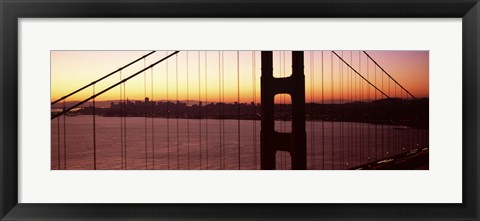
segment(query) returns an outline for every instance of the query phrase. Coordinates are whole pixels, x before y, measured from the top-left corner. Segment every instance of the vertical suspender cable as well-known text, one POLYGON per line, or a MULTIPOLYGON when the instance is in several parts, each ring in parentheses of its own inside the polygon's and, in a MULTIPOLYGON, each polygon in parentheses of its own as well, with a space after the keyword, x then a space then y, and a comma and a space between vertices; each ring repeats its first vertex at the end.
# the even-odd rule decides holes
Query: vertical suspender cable
POLYGON ((175 67, 176 73, 176 137, 177 155, 177 169, 180 169, 180 154, 179 135, 179 105, 178 88, 178 55, 177 53, 175 57, 176 59, 176 69, 175 67))
POLYGON ((241 152, 240 133, 240 74, 239 55, 239 51, 237 51, 237 128, 238 146, 238 168, 240 171, 241 167, 241 152))
MULTIPOLYGON (((344 68, 345 64, 343 62, 342 67, 342 78, 341 76, 342 82, 342 93, 341 97, 343 106, 345 110, 343 111, 346 113, 350 110, 349 101, 349 78, 348 76, 349 70, 348 68, 344 68)), ((351 159, 349 148, 348 137, 350 136, 349 131, 348 122, 350 121, 348 118, 348 113, 343 119, 342 123, 344 124, 342 127, 342 132, 347 139, 343 141, 342 148, 344 152, 345 157, 344 162, 344 169, 348 169, 350 164, 350 157, 351 159)), ((346 55, 342 52, 342 57, 345 61, 346 59, 346 55)))
POLYGON ((187 131, 187 169, 190 169, 190 130, 189 132, 190 127, 189 122, 190 124, 189 119, 190 118, 188 109, 189 95, 189 63, 188 50, 186 53, 186 82, 187 86, 186 97, 186 105, 187 131))
MULTIPOLYGON (((332 119, 331 124, 331 134, 332 132, 331 139, 331 144, 332 148, 331 157, 332 157, 331 161, 332 171, 334 168, 334 149, 335 151, 334 142, 334 120, 336 119, 332 119)), ((334 105, 334 99, 333 95, 334 91, 333 86, 334 88, 334 84, 333 61, 333 52, 332 50, 331 57, 331 83, 331 102, 332 108, 334 105)))
MULTIPOLYGON (((363 124, 361 121, 359 124, 359 132, 360 150, 360 154, 359 163, 361 164, 364 158, 364 154, 363 133, 363 124)), ((360 104, 363 102, 362 99, 363 98, 362 93, 363 92, 362 83, 363 83, 361 79, 359 77, 359 98, 360 104)), ((361 73, 361 53, 362 52, 358 51, 359 67, 359 73, 361 73)), ((359 116, 362 117, 364 116, 359 116)), ((362 120, 361 118, 360 120, 362 120)), ((362 110, 363 112, 363 109, 362 110)))
MULTIPOLYGON (((408 140, 408 132, 406 135, 406 139, 403 135, 404 134, 400 134, 400 141, 399 139, 400 144, 400 148, 402 152, 405 150, 406 150, 404 143, 405 143, 405 139, 408 140)), ((400 100, 402 105, 404 104, 403 97, 403 92, 400 88, 399 92, 400 90, 400 100)))
MULTIPOLYGON (((420 148, 420 127, 417 127, 416 130, 417 131, 416 136, 416 147, 414 148, 420 148)), ((416 99, 412 100, 415 101, 415 100, 416 99)), ((419 125, 420 124, 416 125, 419 126, 419 125)), ((419 121, 418 123, 420 123, 419 121)))
POLYGON ((220 165, 219 163, 220 169, 223 169, 222 164, 222 124, 222 120, 221 119, 223 118, 222 113, 222 96, 221 98, 222 90, 222 86, 221 81, 222 83, 221 66, 221 51, 218 51, 218 57, 219 79, 219 103, 218 101, 219 107, 219 136, 220 140, 219 145, 219 155, 220 165))
MULTIPOLYGON (((399 153, 398 136, 398 131, 394 129, 397 124, 394 120, 393 123, 394 121, 393 131, 392 129, 393 137, 393 141, 392 143, 394 147, 395 152, 398 153, 399 153)), ((396 103, 397 95, 397 86, 398 85, 394 84, 394 98, 395 98, 394 102, 396 103)))
POLYGON ((321 55, 322 61, 322 86, 321 84, 322 92, 322 132, 322 170, 326 169, 325 168, 325 123, 324 125, 325 119, 325 114, 324 108, 325 110, 324 93, 324 52, 322 49, 322 57, 321 55))
MULTIPOLYGON (((343 140, 342 149, 345 153, 344 163, 344 169, 349 169, 351 165, 351 158, 352 158, 350 150, 350 144, 351 136, 350 131, 351 113, 350 88, 350 79, 349 75, 351 70, 343 61, 342 64, 342 69, 341 73, 342 85, 342 93, 341 98, 345 115, 342 121, 343 126, 342 127, 342 133, 346 140, 343 140)), ((345 61, 347 61, 347 55, 348 53, 344 51, 341 58, 345 61)))
MULTIPOLYGON (((345 65, 342 61, 341 82, 341 99, 340 99, 345 112, 348 111, 348 97, 349 99, 348 92, 349 89, 348 84, 348 78, 349 68, 345 68, 345 65)), ((342 139, 341 149, 344 154, 343 168, 347 170, 350 163, 350 154, 349 149, 348 140, 346 140, 342 139)), ((345 116, 342 120, 341 124, 341 131, 342 137, 347 137, 350 135, 347 135, 349 130, 348 126, 347 119, 345 116)), ((343 50, 342 53, 342 59, 345 59, 343 54, 343 50)))
MULTIPOLYGON (((147 102, 146 97, 147 99, 146 88, 146 70, 143 72, 144 76, 144 129, 145 147, 144 149, 145 153, 145 169, 148 169, 147 165, 148 163, 147 143, 147 102)), ((144 57, 144 69, 146 66, 146 60, 144 57)))
MULTIPOLYGON (((354 166, 354 161, 355 157, 354 152, 354 126, 355 126, 353 117, 349 121, 349 133, 350 141, 348 149, 350 157, 350 161, 349 166, 350 168, 354 166)), ((354 99, 353 94, 354 86, 353 71, 349 68, 347 72, 348 73, 349 83, 349 97, 350 107, 349 111, 353 114, 355 110, 354 103, 354 99)), ((350 63, 351 65, 353 60, 352 57, 352 51, 350 51, 350 63)))
MULTIPOLYGON (((352 166, 356 166, 358 159, 357 161, 358 153, 358 147, 357 128, 357 122, 352 122, 353 126, 352 131, 353 133, 352 150, 353 157, 352 162, 352 166)), ((356 77, 352 72, 354 71, 351 71, 351 75, 353 76, 352 81, 353 79, 352 101, 354 105, 357 94, 357 82, 356 77)), ((353 66, 353 51, 350 51, 350 62, 353 66)), ((355 108, 355 104, 353 107, 355 108)))
MULTIPOLYGON (((346 64, 342 62, 342 78, 341 76, 342 82, 342 93, 341 97, 342 103, 345 109, 344 111, 347 112, 351 109, 349 104, 349 88, 350 90, 349 83, 349 73, 351 72, 350 68, 345 68, 346 64)), ((351 158, 349 141, 347 140, 343 140, 342 149, 342 150, 346 152, 346 156, 344 162, 344 169, 348 169, 350 167, 351 163, 351 158)), ((349 123, 350 121, 347 116, 343 119, 342 126, 342 136, 346 137, 350 137, 349 130, 350 132, 349 123)))
POLYGON ((417 128, 416 131, 417 131, 416 142, 416 148, 420 148, 420 128, 417 128))
POLYGON ((127 169, 127 163, 126 146, 127 148, 126 139, 126 114, 127 110, 126 93, 126 88, 125 83, 123 83, 122 102, 122 118, 123 136, 122 135, 123 143, 123 169, 127 169))
POLYGON ((253 150, 254 160, 253 158, 254 164, 254 169, 257 169, 257 164, 256 137, 257 136, 256 129, 256 85, 255 65, 255 51, 252 51, 252 79, 253 91, 253 99, 254 107, 253 105, 254 111, 254 117, 252 121, 253 123, 253 150))
POLYGON ((393 87, 394 92, 395 96, 394 94, 395 98, 398 98, 397 95, 397 84, 395 84, 393 85, 394 89, 393 87))
POLYGON ((199 103, 198 110, 199 128, 199 155, 200 165, 199 169, 202 169, 202 126, 201 121, 202 117, 201 112, 202 107, 201 94, 201 68, 200 61, 201 63, 200 55, 200 51, 197 51, 197 55, 198 61, 197 60, 198 66, 198 99, 199 103))
MULTIPOLYGON (((410 122, 410 125, 408 129, 409 129, 409 133, 408 133, 409 135, 407 143, 408 147, 408 150, 412 150, 413 144, 414 146, 414 141, 413 137, 414 133, 413 128, 414 128, 413 126, 413 122, 410 122)), ((408 96, 409 95, 405 95, 408 97, 406 97, 406 101, 410 106, 411 108, 412 103, 409 101, 408 96)))
POLYGON ((225 72, 224 53, 222 50, 222 117, 222 142, 223 146, 222 157, 222 163, 224 170, 226 167, 225 160, 226 154, 226 150, 227 150, 226 146, 225 137, 225 109, 226 105, 225 100, 225 86, 224 88, 225 82, 225 72))
MULTIPOLYGON (((96 130, 95 113, 95 98, 93 98, 93 150, 94 170, 96 170, 96 130)), ((93 95, 95 95, 95 83, 93 86, 93 95)))
MULTIPOLYGON (((284 112, 283 127, 283 131, 286 131, 287 118, 287 114, 288 109, 286 105, 286 96, 284 93, 282 96, 283 100, 284 112)), ((286 73, 285 56, 285 51, 282 51, 283 59, 283 77, 286 77, 286 73)), ((285 169, 286 169, 287 161, 286 163, 287 156, 287 152, 284 152, 283 155, 285 157, 283 157, 285 169)))
MULTIPOLYGON (((283 117, 282 124, 284 133, 286 130, 287 116, 288 108, 286 104, 286 95, 284 94, 282 94, 281 99, 282 99, 283 113, 283 117)), ((286 77, 285 58, 285 54, 283 50, 280 54, 280 70, 282 74, 282 77, 286 77)), ((287 155, 288 153, 284 151, 282 155, 283 155, 283 164, 285 171, 287 168, 287 155)))
MULTIPOLYGON (((357 136, 357 123, 353 117, 352 122, 352 144, 351 148, 352 156, 352 166, 356 166, 357 156, 357 148, 356 148, 358 144, 357 136)), ((352 86, 351 92, 352 104, 352 109, 356 109, 356 104, 355 102, 357 94, 356 92, 357 86, 356 76, 353 73, 353 71, 350 71, 352 86)), ((350 51, 350 64, 353 65, 353 51, 350 51)))
MULTIPOLYGON (((362 156, 363 153, 362 152, 363 147, 362 142, 362 135, 361 137, 362 131, 362 124, 359 120, 357 124, 358 125, 357 132, 358 141, 359 145, 357 149, 357 156, 358 154, 357 161, 357 165, 359 165, 361 164, 362 156)), ((357 89, 358 87, 358 99, 360 105, 360 103, 362 98, 361 83, 361 78, 357 76, 358 82, 357 89)), ((359 59, 359 67, 360 65, 360 57, 359 59)), ((360 73, 361 69, 359 72, 360 73)))
MULTIPOLYGON (((224 88, 225 82, 225 76, 224 72, 225 68, 224 63, 224 54, 222 50, 222 116, 225 116, 225 86, 224 88)), ((226 118, 222 117, 222 135, 223 151, 222 162, 224 170, 226 167, 225 161, 226 155, 226 148, 225 143, 226 145, 225 138, 225 119, 226 118)))
MULTIPOLYGON (((170 110, 169 105, 170 107, 169 92, 169 86, 168 88, 169 82, 169 78, 168 71, 169 73, 168 66, 168 58, 166 61, 166 101, 167 99, 166 108, 166 113, 167 123, 166 121, 167 127, 167 169, 170 169, 170 135, 169 137, 170 131, 169 123, 170 121, 170 110)), ((168 53, 168 51, 167 50, 166 53, 166 57, 168 53)))
MULTIPOLYGON (((385 140, 384 127, 385 119, 383 119, 382 122, 381 128, 382 132, 381 135, 382 143, 381 141, 382 149, 382 160, 384 157, 385 152, 384 147, 384 138, 385 140)), ((383 91, 384 91, 384 87, 383 74, 381 74, 382 90, 383 91)))
MULTIPOLYGON (((349 76, 350 70, 348 67, 344 72, 342 77, 344 86, 344 91, 343 96, 345 100, 343 103, 345 107, 345 112, 350 114, 351 109, 350 98, 350 80, 349 76)), ((345 142, 344 140, 344 144, 343 148, 344 148, 346 152, 345 169, 349 169, 351 166, 351 160, 350 145, 349 140, 351 140, 350 127, 350 121, 349 116, 346 116, 344 123, 346 128, 344 131, 346 135, 345 137, 347 138, 345 142)), ((344 60, 348 60, 345 57, 344 60)))
MULTIPOLYGON (((356 156, 356 147, 357 145, 356 128, 357 125, 355 121, 355 118, 352 118, 351 125, 351 134, 352 138, 351 145, 352 165, 350 166, 355 166, 357 154, 356 156)), ((353 71, 349 70, 351 78, 351 94, 352 110, 356 109, 355 97, 356 97, 356 77, 353 73, 353 71)), ((353 51, 350 51, 350 63, 353 67, 353 51)))
MULTIPOLYGON (((392 134, 394 133, 392 129, 393 128, 391 123, 389 123, 388 128, 389 128, 388 137, 388 151, 389 149, 388 153, 391 154, 393 154, 395 149, 391 147, 393 146, 392 143, 393 143, 392 140, 393 135, 392 134)), ((390 89, 390 79, 387 78, 388 82, 388 95, 391 96, 390 89)))
POLYGON ((155 111, 154 92, 154 75, 153 71, 154 67, 152 67, 151 70, 151 110, 151 121, 152 139, 152 169, 155 169, 155 149, 154 134, 154 117, 155 111))
MULTIPOLYGON (((65 171, 67 168, 67 153, 66 138, 67 140, 66 133, 66 117, 64 113, 63 122, 64 120, 63 125, 64 131, 63 135, 64 139, 64 158, 65 164, 64 162, 65 171)), ((63 109, 64 111, 66 107, 65 106, 65 98, 63 101, 63 109)))
MULTIPOLYGON (((121 169, 124 169, 124 158, 123 153, 124 155, 123 146, 123 110, 122 93, 122 87, 121 84, 119 88, 120 90, 120 99, 119 103, 120 113, 120 134, 121 158, 121 169)), ((119 74, 120 82, 122 79, 122 73, 120 70, 119 74)))
MULTIPOLYGON (((357 155, 357 165, 361 164, 362 156, 362 135, 361 137, 362 130, 361 132, 362 125, 360 120, 361 114, 357 117, 360 119, 357 119, 357 136, 358 140, 357 155)), ((357 88, 358 92, 358 96, 357 100, 359 105, 361 105, 362 94, 361 87, 361 80, 358 76, 358 83, 357 88)), ((360 57, 358 57, 359 71, 357 72, 361 73, 361 69, 360 67, 361 63, 360 61, 360 57)), ((358 107, 361 108, 361 106, 358 107)))
MULTIPOLYGON (((344 64, 341 62, 339 62, 339 73, 340 71, 339 78, 339 83, 340 87, 339 92, 340 96, 339 101, 339 105, 340 103, 342 107, 344 103, 343 100, 343 78, 344 64)), ((341 157, 342 168, 345 168, 345 154, 344 149, 343 130, 343 119, 341 119, 340 122, 340 140, 339 138, 340 143, 341 157)), ((341 51, 341 56, 343 60, 343 52, 345 51, 341 51)))
MULTIPOLYGON (((377 122, 375 124, 375 160, 378 160, 378 130, 377 132, 378 119, 377 122)), ((374 66, 374 81, 376 86, 377 84, 377 79, 376 72, 377 68, 378 67, 374 66)), ((374 100, 376 103, 377 99, 377 91, 375 91, 374 96, 374 100)), ((379 117, 378 115, 377 117, 379 117)))
MULTIPOLYGON (((285 104, 285 94, 282 94, 280 97, 280 103, 282 108, 281 108, 283 116, 281 126, 284 132, 285 130, 286 132, 286 116, 287 108, 285 104)), ((280 75, 281 77, 285 77, 285 71, 286 70, 282 69, 282 51, 279 51, 279 67, 280 75)), ((283 151, 285 152, 281 152, 282 167, 286 170, 287 166, 286 164, 287 152, 283 151)))
POLYGON ((313 113, 314 111, 314 51, 310 51, 310 76, 311 80, 310 85, 310 125, 311 135, 310 144, 311 148, 310 149, 310 153, 311 169, 315 169, 314 162, 314 134, 315 136, 314 127, 313 113))
POLYGON ((123 86, 123 91, 124 95, 123 100, 125 101, 124 112, 124 127, 123 125, 124 131, 124 158, 125 158, 124 162, 125 164, 124 169, 127 169, 127 133, 127 125, 126 116, 128 113, 128 99, 126 99, 126 85, 124 81, 123 86))
MULTIPOLYGON (((359 148, 358 129, 358 119, 355 119, 355 121, 353 124, 353 136, 354 142, 353 140, 354 146, 352 147, 353 149, 353 159, 352 166, 357 166, 359 153, 358 152, 359 148)), ((357 83, 357 76, 353 76, 353 100, 355 104, 356 99, 358 102, 359 94, 357 94, 359 89, 357 83)), ((353 51, 350 51, 350 62, 353 66, 353 51)))
POLYGON ((207 72, 207 62, 208 64, 207 55, 207 51, 205 51, 205 100, 206 104, 205 111, 205 126, 206 132, 205 130, 206 136, 206 168, 208 171, 209 165, 209 154, 208 131, 208 113, 209 115, 208 108, 208 85, 207 81, 208 77, 207 72))
MULTIPOLYGON (((366 136, 367 144, 367 149, 368 147, 367 154, 367 160, 369 163, 371 158, 370 155, 370 137, 371 139, 370 132, 370 125, 366 125, 367 127, 367 138, 366 136)), ((369 94, 370 86, 369 88, 367 84, 367 90, 366 103, 372 104, 370 100, 370 92, 369 94)), ((367 71, 366 75, 368 80, 369 80, 369 61, 367 57, 366 59, 366 63, 367 71)), ((371 120, 369 119, 368 119, 369 121, 371 120)))
MULTIPOLYGON (((355 165, 359 166, 358 165, 361 158, 360 156, 361 154, 360 150, 361 148, 361 137, 359 136, 360 132, 359 128, 361 127, 360 122, 359 124, 358 119, 356 119, 355 136, 355 140, 356 138, 355 144, 358 146, 353 150, 356 151, 356 154, 354 154, 355 158, 355 165)), ((358 96, 357 94, 354 94, 355 100, 360 101, 362 96, 361 94, 362 94, 360 86, 360 78, 358 78, 358 86, 357 83, 357 76, 354 76, 354 80, 355 84, 354 87, 355 87, 354 91, 355 93, 358 92, 358 96)), ((350 61, 353 66, 353 51, 350 51, 350 56, 351 54, 350 61)), ((361 71, 362 70, 359 70, 359 74, 361 71)))
MULTIPOLYGON (((354 109, 353 92, 353 77, 352 79, 353 72, 350 68, 346 68, 344 75, 346 79, 346 88, 345 97, 347 106, 345 111, 350 114, 346 119, 345 125, 346 129, 347 139, 345 143, 347 154, 347 164, 346 162, 347 169, 352 168, 354 163, 353 144, 353 119, 355 108, 354 109)), ((352 53, 350 50, 350 64, 352 64, 352 53)), ((348 67, 348 64, 344 63, 347 67, 348 67)), ((344 56, 347 57, 347 55, 344 56)))
MULTIPOLYGON (((349 149, 350 149, 351 163, 350 167, 353 167, 355 163, 355 151, 354 153, 355 147, 354 149, 355 141, 355 130, 354 125, 355 127, 354 119, 351 119, 349 129, 350 127, 350 133, 349 133, 351 138, 350 141, 349 149)), ((352 71, 350 68, 348 71, 350 74, 349 73, 350 79, 350 94, 351 110, 350 110, 353 114, 354 110, 354 86, 355 84, 352 71)), ((351 50, 350 53, 350 64, 353 64, 353 54, 351 50)))
POLYGON ((57 165, 59 171, 60 169, 60 148, 61 150, 60 143, 60 118, 57 118, 57 142, 58 146, 57 153, 57 165))
MULTIPOLYGON (((389 122, 388 129, 389 129, 388 134, 388 141, 387 146, 388 144, 388 150, 387 152, 388 154, 393 153, 392 148, 392 140, 391 142, 392 138, 392 133, 393 133, 391 129, 392 127, 392 126, 389 122)), ((387 79, 388 85, 388 95, 391 96, 390 85, 390 79, 387 79)))

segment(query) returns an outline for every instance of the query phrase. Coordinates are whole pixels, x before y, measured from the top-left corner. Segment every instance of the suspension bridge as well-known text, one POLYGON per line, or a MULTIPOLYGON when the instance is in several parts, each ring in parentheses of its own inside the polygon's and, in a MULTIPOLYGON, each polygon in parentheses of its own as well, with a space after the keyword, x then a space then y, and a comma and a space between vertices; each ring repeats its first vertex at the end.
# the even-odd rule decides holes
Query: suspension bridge
POLYGON ((177 170, 292 169, 296 170, 389 169, 405 169, 428 168, 428 99, 416 97, 366 51, 151 51, 119 68, 51 102, 52 107, 60 107, 59 111, 52 112, 51 119, 52 132, 51 167, 56 170, 94 169, 177 170), (143 100, 129 100, 127 91, 130 80, 143 78, 143 100), (98 98, 117 89, 119 94, 117 102, 111 102, 110 107, 98 107, 98 98), (92 94, 80 101, 69 101, 73 96, 91 89, 92 94), (126 76, 122 72, 143 61, 143 67, 126 76), (114 84, 99 89, 99 82, 117 77, 114 84), (147 59, 162 52, 161 57, 147 64, 147 59))

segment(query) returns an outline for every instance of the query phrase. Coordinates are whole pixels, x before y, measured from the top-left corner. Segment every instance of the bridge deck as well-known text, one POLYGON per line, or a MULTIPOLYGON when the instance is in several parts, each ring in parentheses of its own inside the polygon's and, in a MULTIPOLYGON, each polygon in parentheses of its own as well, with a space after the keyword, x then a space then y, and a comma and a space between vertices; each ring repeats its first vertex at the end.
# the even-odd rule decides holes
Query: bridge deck
POLYGON ((429 170, 429 149, 425 148, 421 149, 419 148, 413 150, 392 156, 378 161, 372 162, 355 167, 350 169, 357 170, 429 170))

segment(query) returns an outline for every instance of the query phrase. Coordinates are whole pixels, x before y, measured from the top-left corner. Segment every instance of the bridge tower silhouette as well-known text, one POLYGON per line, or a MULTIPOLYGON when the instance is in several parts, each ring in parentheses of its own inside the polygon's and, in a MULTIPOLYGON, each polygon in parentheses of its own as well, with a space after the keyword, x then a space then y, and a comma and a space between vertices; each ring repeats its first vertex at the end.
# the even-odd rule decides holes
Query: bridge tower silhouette
POLYGON ((291 169, 296 170, 305 170, 307 167, 307 160, 305 120, 305 86, 304 63, 304 51, 292 51, 292 72, 291 76, 284 78, 277 78, 273 77, 273 55, 272 51, 261 51, 261 58, 261 129, 260 136, 261 170, 272 170, 276 169, 276 155, 277 151, 285 151, 289 153, 291 158, 291 169), (291 133, 279 132, 275 131, 274 103, 274 97, 278 94, 288 94, 291 96, 292 108, 292 128, 291 133))

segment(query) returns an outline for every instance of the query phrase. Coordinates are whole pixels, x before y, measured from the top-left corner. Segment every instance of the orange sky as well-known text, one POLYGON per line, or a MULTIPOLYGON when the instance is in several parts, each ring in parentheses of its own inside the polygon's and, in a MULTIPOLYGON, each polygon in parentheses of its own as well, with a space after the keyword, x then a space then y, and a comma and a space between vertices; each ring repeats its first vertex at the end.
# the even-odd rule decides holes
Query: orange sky
MULTIPOLYGON (((127 82, 125 87, 126 95, 130 100, 141 100, 146 96, 155 100, 180 100, 199 100, 211 102, 219 102, 219 95, 224 95, 225 102, 233 102, 237 101, 238 82, 240 86, 240 102, 260 102, 260 78, 261 72, 260 51, 238 51, 239 71, 237 69, 237 51, 182 51, 170 59, 139 75, 127 82), (221 63, 223 63, 223 94, 220 89, 221 63), (218 60, 223 57, 223 62, 218 60), (254 88, 256 93, 254 98, 254 88)), ((55 100, 91 82, 148 53, 148 51, 51 51, 51 101, 55 100)), ((355 74, 330 51, 305 51, 304 56, 305 61, 306 97, 306 102, 322 102, 322 65, 323 67, 323 96, 326 102, 333 100, 368 100, 384 98, 382 95, 355 74)), ((389 74, 416 97, 429 97, 429 51, 367 51, 389 74)), ((390 80, 360 51, 335 51, 347 62, 378 88, 391 97, 400 97, 407 98, 407 94, 390 80)), ((95 92, 102 90, 158 60, 174 51, 158 51, 145 59, 141 61, 118 73, 95 85, 95 92)), ((291 51, 274 51, 274 77, 290 76, 291 64, 291 51)), ((120 100, 120 87, 117 87, 99 96, 96 100, 120 100)), ((67 99, 67 101, 76 101, 85 99, 92 95, 94 89, 91 87, 67 99)), ((281 103, 282 96, 277 96, 276 101, 281 103)))

